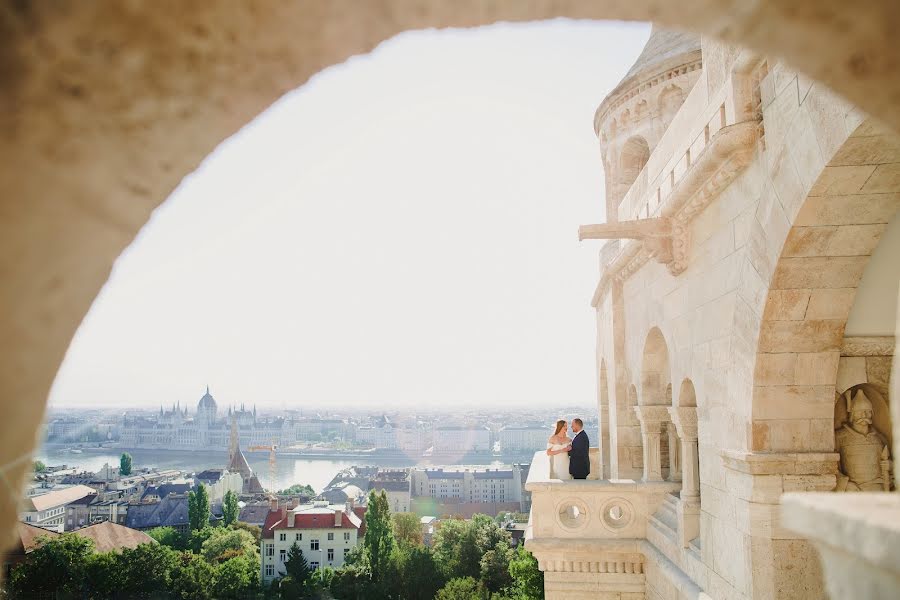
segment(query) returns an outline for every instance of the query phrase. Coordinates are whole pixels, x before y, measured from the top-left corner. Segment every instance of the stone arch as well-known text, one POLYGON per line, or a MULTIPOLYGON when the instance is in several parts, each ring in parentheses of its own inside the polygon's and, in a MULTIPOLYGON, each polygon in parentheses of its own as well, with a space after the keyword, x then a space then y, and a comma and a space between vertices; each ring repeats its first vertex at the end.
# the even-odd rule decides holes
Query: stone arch
POLYGON ((641 387, 639 399, 639 405, 666 405, 666 389, 671 385, 671 379, 668 347, 661 331, 658 327, 653 327, 647 335, 642 356, 641 375, 641 387))
POLYGON ((832 452, 834 448, 834 398, 845 328, 862 275, 887 226, 900 207, 900 137, 879 127, 867 120, 840 144, 797 207, 784 207, 791 224, 770 275, 771 280, 762 313, 753 379, 751 450, 771 452, 832 452))
POLYGON ((650 153, 650 148, 646 139, 641 136, 637 135, 631 137, 624 143, 620 152, 619 163, 619 183, 627 190, 637 178, 649 159, 650 153))
POLYGON ((689 378, 685 378, 681 384, 678 399, 678 406, 683 407, 697 407, 697 402, 695 389, 693 383, 689 378))
MULTIPOLYGON (((900 128, 900 84, 890 60, 875 61, 860 70, 858 61, 833 59, 837 56, 894 56, 893 30, 882 26, 894 16, 895 1, 881 0, 864 6, 836 3, 824 10, 811 0, 821 17, 811 22, 803 11, 778 12, 766 4, 736 13, 728 3, 693 0, 690 6, 659 0, 607 3, 587 2, 483 3, 388 2, 345 11, 327 4, 283 3, 267 12, 239 3, 197 3, 171 11, 159 10, 155 3, 95 4, 64 11, 46 2, 0 12, 0 29, 6 33, 3 62, 11 76, 0 92, 0 101, 22 109, 0 113, 2 165, 0 180, 11 201, 0 227, 0 256, 6 256, 0 335, 9 354, 0 375, 5 421, 0 459, 6 481, 20 482, 27 470, 50 387, 72 336, 109 274, 113 263, 156 207, 213 148, 281 96, 326 67, 367 51, 402 31, 431 27, 469 27, 497 22, 554 18, 652 19, 664 26, 687 28, 755 49, 759 54, 778 56, 831 86, 869 112, 900 128), (89 31, 96 43, 81 44, 72 52, 71 40, 89 31)), ((0 513, 7 529, 15 517, 19 494, 15 484, 0 499, 0 513)))
POLYGON ((660 115, 671 117, 680 107, 684 100, 684 92, 678 85, 670 84, 663 88, 658 97, 658 102, 660 115))
POLYGON ((635 121, 639 123, 648 116, 648 104, 647 100, 642 100, 636 105, 635 112, 635 121))

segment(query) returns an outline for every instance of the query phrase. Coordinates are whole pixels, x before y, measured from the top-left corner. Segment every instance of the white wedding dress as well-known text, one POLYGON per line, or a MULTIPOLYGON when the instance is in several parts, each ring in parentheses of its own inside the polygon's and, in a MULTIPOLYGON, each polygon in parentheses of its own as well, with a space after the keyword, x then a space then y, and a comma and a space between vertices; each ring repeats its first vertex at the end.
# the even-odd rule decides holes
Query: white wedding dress
MULTIPOLYGON (((569 472, 569 457, 567 452, 563 452, 550 456, 550 476, 555 479, 568 480, 573 478, 569 472)), ((548 443, 548 449, 555 450, 565 449, 570 444, 554 444, 548 443)))

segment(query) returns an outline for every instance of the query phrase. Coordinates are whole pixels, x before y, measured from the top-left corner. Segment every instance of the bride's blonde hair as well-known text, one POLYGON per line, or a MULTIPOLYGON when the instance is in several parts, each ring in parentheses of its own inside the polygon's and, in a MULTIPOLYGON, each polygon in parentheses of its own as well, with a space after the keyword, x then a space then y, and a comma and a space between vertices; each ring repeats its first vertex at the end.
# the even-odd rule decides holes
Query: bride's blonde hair
POLYGON ((567 424, 566 420, 561 420, 556 421, 556 426, 555 431, 553 435, 558 436, 563 427, 567 424))

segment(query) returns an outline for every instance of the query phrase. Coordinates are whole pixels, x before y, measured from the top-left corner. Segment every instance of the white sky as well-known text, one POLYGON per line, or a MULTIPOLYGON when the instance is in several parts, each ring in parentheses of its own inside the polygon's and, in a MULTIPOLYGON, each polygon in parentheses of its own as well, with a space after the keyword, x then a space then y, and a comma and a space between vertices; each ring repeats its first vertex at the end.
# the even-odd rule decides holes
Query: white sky
POLYGON ((371 53, 320 73, 309 84, 289 94, 221 146, 172 195, 119 260, 110 279, 74 339, 50 396, 53 406, 156 406, 179 401, 194 408, 208 383, 220 406, 242 403, 315 410, 332 405, 437 409, 453 407, 591 405, 595 403, 595 323, 589 301, 598 277, 597 244, 577 242, 577 225, 603 221, 603 173, 592 121, 594 109, 630 67, 649 35, 648 24, 555 21, 464 30, 410 32, 388 41, 371 53))

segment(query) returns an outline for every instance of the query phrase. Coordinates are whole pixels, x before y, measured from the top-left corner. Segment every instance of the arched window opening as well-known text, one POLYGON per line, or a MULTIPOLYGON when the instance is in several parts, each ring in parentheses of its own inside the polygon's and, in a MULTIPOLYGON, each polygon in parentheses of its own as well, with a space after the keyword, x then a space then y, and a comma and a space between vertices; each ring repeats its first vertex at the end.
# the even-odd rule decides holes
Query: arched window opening
POLYGON ((623 144, 620 156, 620 161, 619 179, 621 184, 628 187, 632 185, 649 160, 650 152, 649 145, 645 138, 638 136, 632 136, 623 144))

